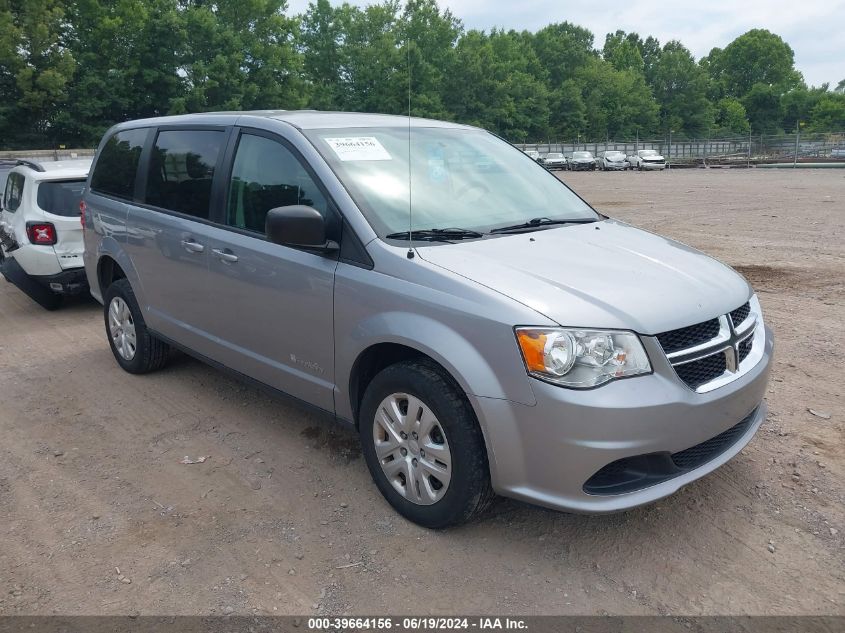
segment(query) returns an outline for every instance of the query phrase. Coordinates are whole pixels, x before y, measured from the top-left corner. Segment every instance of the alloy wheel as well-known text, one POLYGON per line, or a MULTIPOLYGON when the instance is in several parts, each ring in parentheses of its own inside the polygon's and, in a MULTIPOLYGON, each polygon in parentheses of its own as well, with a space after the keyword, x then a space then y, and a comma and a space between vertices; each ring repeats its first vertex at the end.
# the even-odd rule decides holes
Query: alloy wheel
POLYGON ((131 361, 135 356, 137 348, 137 343, 136 332, 130 309, 124 299, 120 297, 114 297, 109 306, 109 328, 111 337, 115 348, 122 358, 127 361, 131 361))
POLYGON ((432 505, 443 497, 448 489, 452 474, 452 455, 444 430, 434 413, 424 402, 412 395, 404 393, 393 393, 385 398, 378 407, 373 424, 373 439, 377 458, 383 472, 394 489, 410 502, 420 505, 432 505))

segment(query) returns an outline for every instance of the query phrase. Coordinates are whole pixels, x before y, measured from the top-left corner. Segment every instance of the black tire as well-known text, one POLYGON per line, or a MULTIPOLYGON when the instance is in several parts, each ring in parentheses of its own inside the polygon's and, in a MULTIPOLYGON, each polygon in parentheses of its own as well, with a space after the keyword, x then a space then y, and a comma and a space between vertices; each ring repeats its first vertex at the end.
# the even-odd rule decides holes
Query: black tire
POLYGON ((2 272, 7 281, 11 282, 30 298, 43 308, 49 311, 54 311, 60 308, 64 302, 64 297, 54 292, 48 287, 29 276, 14 258, 6 258, 2 264, 2 272))
POLYGON ((144 374, 160 369, 165 365, 169 357, 170 346, 154 337, 147 328, 133 291, 127 279, 121 278, 113 282, 107 289, 104 296, 104 321, 107 338, 114 356, 119 365, 126 371, 133 374, 144 374), (109 316, 109 310, 112 302, 117 296, 125 302, 129 309, 136 336, 136 348, 134 356, 129 361, 120 354, 110 333, 109 316))
POLYGON ((486 449, 482 433, 475 415, 462 390, 444 370, 430 360, 402 361, 385 369, 375 376, 366 389, 360 409, 359 430, 365 460, 376 485, 389 503, 400 514, 411 521, 426 528, 439 529, 467 522, 483 513, 495 497, 491 486, 486 449), (395 393, 406 393, 420 399, 434 413, 448 441, 452 461, 451 478, 444 496, 431 505, 419 505, 407 499, 392 486, 379 463, 373 437, 373 425, 378 408, 384 399, 395 393))

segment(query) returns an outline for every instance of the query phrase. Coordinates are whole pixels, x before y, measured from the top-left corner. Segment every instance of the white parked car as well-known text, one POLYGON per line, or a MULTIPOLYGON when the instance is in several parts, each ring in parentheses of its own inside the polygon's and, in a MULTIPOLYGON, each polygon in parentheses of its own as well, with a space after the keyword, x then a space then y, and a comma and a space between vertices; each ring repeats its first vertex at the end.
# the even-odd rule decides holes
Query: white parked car
POLYGON ((599 152, 597 159, 599 168, 600 170, 624 170, 629 169, 630 165, 624 152, 613 150, 599 152))
POLYGON ((562 170, 567 168, 567 158, 561 153, 557 153, 551 152, 542 157, 541 162, 548 170, 562 170))
POLYGON ((8 172, 4 189, 0 214, 0 261, 3 275, 39 304, 51 311, 62 304, 64 296, 88 292, 88 286, 83 266, 83 234, 80 219, 80 203, 91 163, 90 158, 58 162, 39 162, 21 161, 8 172))
POLYGON ((655 150, 651 149, 644 149, 636 152, 635 154, 628 157, 628 161, 631 167, 640 170, 663 170, 666 166, 665 158, 655 150))

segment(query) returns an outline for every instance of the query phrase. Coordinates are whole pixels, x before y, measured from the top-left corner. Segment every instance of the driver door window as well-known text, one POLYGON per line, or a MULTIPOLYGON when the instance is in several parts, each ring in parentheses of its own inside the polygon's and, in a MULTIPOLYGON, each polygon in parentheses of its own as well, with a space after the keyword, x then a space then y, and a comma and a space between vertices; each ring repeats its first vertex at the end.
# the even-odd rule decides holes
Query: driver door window
POLYGON ((261 136, 245 133, 240 138, 232 172, 225 223, 229 226, 264 234, 266 214, 273 208, 295 205, 303 205, 315 208, 326 218, 328 203, 308 173, 291 151, 278 142, 261 136))

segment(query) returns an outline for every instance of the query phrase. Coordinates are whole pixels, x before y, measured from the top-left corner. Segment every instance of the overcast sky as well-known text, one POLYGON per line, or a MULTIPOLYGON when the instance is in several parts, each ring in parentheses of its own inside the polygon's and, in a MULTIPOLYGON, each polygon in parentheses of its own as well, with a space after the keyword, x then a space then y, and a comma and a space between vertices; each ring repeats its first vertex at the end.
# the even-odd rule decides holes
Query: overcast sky
MULTIPOLYGON (((489 29, 493 27, 536 30, 551 22, 568 21, 590 29, 594 34, 597 47, 602 47, 605 34, 619 29, 638 32, 641 36, 654 35, 662 44, 671 39, 679 39, 699 58, 705 55, 714 47, 724 47, 737 36, 752 28, 765 28, 782 36, 795 51, 796 65, 808 84, 815 85, 828 82, 834 86, 845 77, 845 0, 702 0, 698 2, 663 0, 612 0, 608 2, 588 0, 439 0, 440 6, 448 6, 467 28, 489 29)), ((304 11, 310 0, 289 0, 290 10, 296 13, 304 11)), ((364 0, 353 0, 353 4, 361 5, 370 4, 364 0)), ((340 4, 340 0, 332 0, 333 4, 340 4)))

